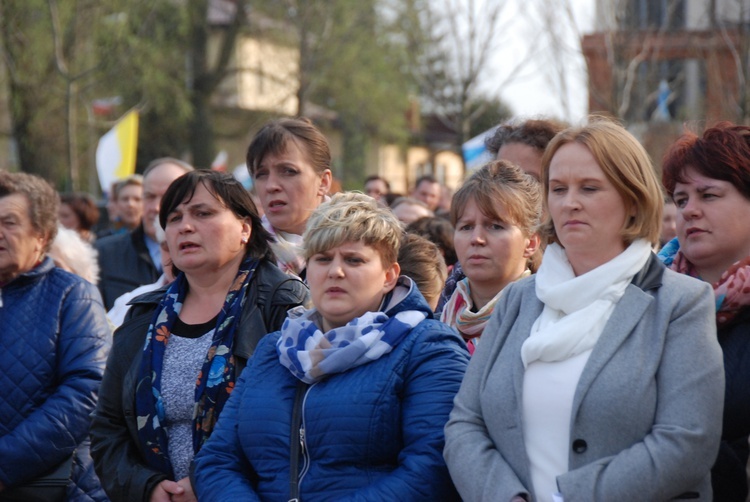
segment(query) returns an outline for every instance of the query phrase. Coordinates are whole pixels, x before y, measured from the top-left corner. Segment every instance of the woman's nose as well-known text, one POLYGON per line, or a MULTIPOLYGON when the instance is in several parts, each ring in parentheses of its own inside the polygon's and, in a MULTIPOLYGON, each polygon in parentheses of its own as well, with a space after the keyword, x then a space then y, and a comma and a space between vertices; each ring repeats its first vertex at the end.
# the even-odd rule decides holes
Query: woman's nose
POLYGON ((477 225, 472 232, 471 237, 471 243, 477 245, 482 245, 486 243, 485 235, 483 229, 480 225, 477 225))
POLYGON ((568 190, 565 195, 563 203, 565 208, 569 210, 575 210, 580 208, 580 202, 578 197, 574 190, 568 190))
POLYGON ((700 207, 699 203, 695 200, 688 199, 681 208, 678 209, 683 218, 687 220, 692 219, 696 217, 700 214, 700 207))
POLYGON ((184 216, 180 219, 179 223, 178 230, 180 233, 191 232, 193 229, 192 221, 188 217, 184 216))
POLYGON ((269 172, 269 173, 266 179, 265 189, 269 192, 274 192, 280 190, 279 176, 278 176, 273 172, 269 172))
POLYGON ((341 261, 335 259, 331 261, 328 271, 328 276, 334 278, 343 276, 343 269, 341 261))

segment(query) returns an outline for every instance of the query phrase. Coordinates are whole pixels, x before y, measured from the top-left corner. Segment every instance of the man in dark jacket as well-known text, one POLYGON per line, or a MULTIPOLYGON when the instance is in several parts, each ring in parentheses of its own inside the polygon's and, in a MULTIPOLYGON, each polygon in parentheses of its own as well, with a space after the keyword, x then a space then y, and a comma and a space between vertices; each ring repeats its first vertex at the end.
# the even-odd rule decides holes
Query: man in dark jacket
POLYGON ((187 172, 192 171, 192 166, 180 160, 171 158, 162 158, 154 161, 145 169, 143 177, 144 206, 142 223, 130 233, 112 235, 96 242, 100 271, 99 287, 106 310, 111 309, 116 298, 142 285, 155 282, 161 274, 160 248, 156 236, 155 223, 158 216, 161 199, 171 182, 187 172))

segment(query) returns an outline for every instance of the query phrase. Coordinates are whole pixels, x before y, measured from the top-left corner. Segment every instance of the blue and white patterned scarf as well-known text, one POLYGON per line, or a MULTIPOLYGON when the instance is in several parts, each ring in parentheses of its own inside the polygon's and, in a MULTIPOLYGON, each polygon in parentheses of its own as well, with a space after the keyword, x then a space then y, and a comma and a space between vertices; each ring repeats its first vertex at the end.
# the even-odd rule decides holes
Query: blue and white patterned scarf
POLYGON ((320 381, 328 375, 340 373, 376 360, 392 351, 410 331, 428 316, 425 312, 414 310, 402 311, 390 317, 383 312, 368 312, 345 325, 323 333, 313 320, 321 318, 316 309, 302 311, 302 316, 296 318, 288 317, 283 324, 277 346, 280 363, 301 381, 311 384, 320 381))

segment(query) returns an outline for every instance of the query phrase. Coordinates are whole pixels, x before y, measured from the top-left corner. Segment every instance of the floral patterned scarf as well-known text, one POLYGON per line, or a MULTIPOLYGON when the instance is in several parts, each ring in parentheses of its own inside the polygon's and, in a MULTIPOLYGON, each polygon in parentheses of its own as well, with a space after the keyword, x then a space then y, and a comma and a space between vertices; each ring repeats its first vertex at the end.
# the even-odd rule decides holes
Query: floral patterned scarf
MULTIPOLYGON (((717 282, 712 285, 715 293, 717 327, 721 328, 730 323, 743 308, 750 305, 750 257, 746 257, 732 265, 729 269, 725 271, 717 282)), ((697 270, 679 250, 675 256, 670 268, 680 273, 700 279, 697 270)))
MULTIPOLYGON (((161 375, 166 347, 170 337, 172 328, 180 312, 188 287, 186 277, 181 273, 168 289, 155 312, 147 333, 136 386, 135 404, 138 437, 148 466, 173 477, 174 473, 169 459, 167 434, 164 428, 165 413, 161 393, 161 375)), ((196 381, 193 439, 194 450, 196 454, 212 431, 215 423, 234 386, 235 377, 234 372, 235 361, 232 352, 237 322, 240 317, 246 296, 246 291, 258 264, 258 259, 246 257, 241 264, 218 317, 212 343, 196 381)))

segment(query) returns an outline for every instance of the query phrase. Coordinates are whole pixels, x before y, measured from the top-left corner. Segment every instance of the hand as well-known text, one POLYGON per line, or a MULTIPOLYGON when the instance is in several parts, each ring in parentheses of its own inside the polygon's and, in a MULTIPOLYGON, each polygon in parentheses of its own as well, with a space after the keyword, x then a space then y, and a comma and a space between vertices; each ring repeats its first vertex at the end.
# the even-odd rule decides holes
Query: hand
POLYGON ((172 502, 172 495, 182 495, 186 490, 176 482, 169 480, 163 480, 153 490, 150 497, 150 502, 172 502))
POLYGON ((171 498, 172 502, 197 502, 189 477, 186 477, 176 482, 183 490, 183 494, 173 494, 171 498))

